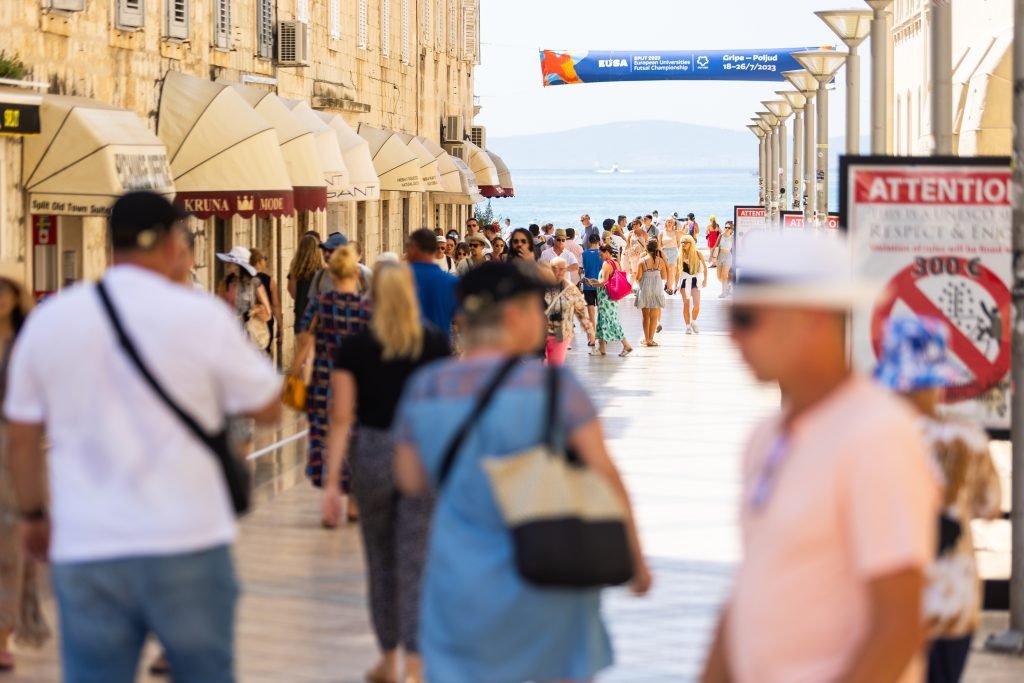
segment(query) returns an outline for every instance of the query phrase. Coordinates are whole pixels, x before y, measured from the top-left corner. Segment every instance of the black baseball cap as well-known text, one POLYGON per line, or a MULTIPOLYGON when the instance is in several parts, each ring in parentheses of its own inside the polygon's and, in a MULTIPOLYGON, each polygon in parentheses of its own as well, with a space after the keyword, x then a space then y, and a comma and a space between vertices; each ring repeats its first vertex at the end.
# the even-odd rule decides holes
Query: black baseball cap
POLYGON ((525 294, 546 292, 547 287, 532 271, 530 265, 511 262, 487 262, 482 265, 469 271, 460 282, 458 290, 458 297, 461 307, 471 312, 478 311, 487 306, 496 304, 525 294))
POLYGON ((165 196, 147 191, 138 191, 124 194, 116 200, 111 210, 109 221, 112 245, 115 250, 150 249, 166 234, 170 231, 174 224, 190 215, 184 208, 173 205, 165 196))

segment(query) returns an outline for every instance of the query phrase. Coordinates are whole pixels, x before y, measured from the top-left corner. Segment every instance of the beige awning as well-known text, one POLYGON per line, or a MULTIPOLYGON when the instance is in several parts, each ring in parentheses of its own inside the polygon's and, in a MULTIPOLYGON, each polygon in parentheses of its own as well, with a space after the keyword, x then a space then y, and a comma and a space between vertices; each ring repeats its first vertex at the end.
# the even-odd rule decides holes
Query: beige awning
POLYGON ((455 165, 459 172, 460 187, 458 192, 452 193, 447 192, 433 193, 433 197, 436 203, 448 204, 471 205, 483 202, 485 198, 480 193, 475 174, 469 168, 462 160, 450 156, 451 163, 455 165))
POLYGON ((263 117, 273 126, 277 134, 294 193, 296 211, 314 211, 325 210, 327 205, 327 186, 322 174, 315 139, 316 131, 298 120, 281 99, 272 93, 248 86, 226 81, 217 81, 230 85, 263 117))
POLYGON ((176 202, 200 218, 212 217, 289 215, 294 212, 293 192, 276 133, 269 123, 252 109, 240 95, 228 86, 172 71, 166 75, 161 95, 158 124, 158 136, 166 146, 177 191, 176 202))
POLYGON ((427 192, 440 191, 441 187, 437 158, 424 146, 421 138, 407 134, 399 134, 402 140, 417 157, 419 161, 419 172, 422 184, 427 192))
POLYGON ((332 129, 336 136, 349 173, 350 191, 344 195, 343 200, 352 201, 377 200, 380 196, 380 181, 375 170, 368 142, 357 134, 339 115, 318 111, 318 116, 332 129))
POLYGON ((420 160, 395 131, 372 127, 360 122, 357 133, 369 143, 374 166, 381 183, 381 191, 392 191, 421 192, 425 191, 419 172, 420 160))
POLYGON ((462 174, 459 167, 451 156, 447 154, 440 145, 426 138, 420 138, 421 144, 435 159, 440 184, 440 188, 433 192, 454 193, 460 193, 462 189, 462 174))
POLYGON ((306 102, 282 98, 282 102, 290 109, 292 113, 304 126, 314 131, 316 150, 319 159, 322 174, 327 187, 327 203, 339 203, 348 200, 351 194, 350 175, 335 132, 306 102))
POLYGON ((105 217, 116 198, 128 191, 149 190, 170 196, 175 192, 165 146, 135 113, 86 98, 44 95, 40 107, 40 134, 23 138, 22 184, 30 196, 30 213, 105 217))
POLYGON ((482 149, 468 140, 463 143, 466 150, 465 160, 470 169, 475 175, 480 188, 480 193, 485 197, 493 198, 503 196, 497 169, 488 154, 482 149))
POLYGON ((1008 28, 995 37, 969 81, 959 134, 959 156, 1009 156, 1012 151, 1013 121, 1012 107, 1013 95, 1013 64, 1012 51, 1014 36, 1013 28, 1008 28))
POLYGON ((511 173, 508 167, 498 154, 488 150, 487 153, 497 169, 499 178, 499 184, 503 191, 502 197, 509 198, 514 197, 515 193, 511 173))

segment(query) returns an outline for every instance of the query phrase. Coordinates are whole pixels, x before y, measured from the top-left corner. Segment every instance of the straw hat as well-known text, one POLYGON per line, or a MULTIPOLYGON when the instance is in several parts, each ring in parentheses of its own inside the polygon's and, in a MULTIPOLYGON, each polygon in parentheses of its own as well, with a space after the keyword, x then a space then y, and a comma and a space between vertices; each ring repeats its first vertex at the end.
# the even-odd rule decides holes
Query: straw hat
POLYGON ((251 251, 247 248, 239 246, 235 246, 227 253, 217 253, 216 256, 221 261, 238 265, 247 271, 250 276, 255 276, 257 271, 250 263, 251 257, 251 251))
POLYGON ((18 300, 18 304, 23 315, 27 315, 33 306, 34 302, 31 293, 24 285, 25 277, 24 266, 12 261, 0 261, 0 279, 10 285, 15 289, 18 300))
POLYGON ((733 306, 753 305, 776 306, 843 311, 870 305, 882 291, 882 286, 854 278, 851 272, 851 258, 845 239, 832 236, 820 236, 812 232, 794 231, 760 231, 745 236, 736 253, 736 283, 733 300, 733 306))

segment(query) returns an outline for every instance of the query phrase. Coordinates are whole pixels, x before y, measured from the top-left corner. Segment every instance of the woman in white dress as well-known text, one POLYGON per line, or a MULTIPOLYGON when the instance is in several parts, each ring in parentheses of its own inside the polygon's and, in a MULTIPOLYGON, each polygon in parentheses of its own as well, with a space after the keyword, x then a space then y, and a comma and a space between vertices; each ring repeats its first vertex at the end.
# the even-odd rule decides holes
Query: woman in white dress
POLYGON ((667 284, 665 290, 668 295, 675 295, 678 283, 677 277, 678 273, 677 263, 679 254, 679 239, 681 235, 677 221, 673 216, 666 219, 663 231, 659 236, 660 245, 668 268, 667 284))

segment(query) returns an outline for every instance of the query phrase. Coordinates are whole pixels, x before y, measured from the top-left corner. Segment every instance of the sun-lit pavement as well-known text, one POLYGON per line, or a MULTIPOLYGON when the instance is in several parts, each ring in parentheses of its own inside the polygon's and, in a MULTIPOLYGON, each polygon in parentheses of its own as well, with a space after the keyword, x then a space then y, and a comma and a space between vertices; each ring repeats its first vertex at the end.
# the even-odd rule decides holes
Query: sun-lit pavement
MULTIPOLYGON (((615 641, 618 666, 600 679, 601 683, 676 683, 695 680, 720 603, 727 594, 732 570, 739 557, 735 507, 738 491, 738 450, 752 424, 778 407, 778 392, 752 383, 725 335, 725 320, 716 281, 709 285, 699 336, 682 334, 682 305, 677 296, 666 311, 660 348, 640 348, 640 319, 629 298, 622 306, 623 322, 637 351, 627 359, 618 358, 615 344, 606 357, 589 357, 582 338, 570 353, 570 366, 584 379, 601 414, 611 448, 632 492, 646 547, 656 574, 656 587, 648 598, 636 599, 617 589, 607 593, 606 612, 615 641)), ((375 647, 366 612, 362 554, 356 527, 327 532, 318 527, 318 496, 303 481, 297 466, 301 453, 293 448, 258 460, 262 503, 245 521, 236 554, 245 589, 239 617, 239 678, 242 683, 358 683, 374 659, 375 647)), ((1024 661, 974 652, 966 680, 972 683, 1006 683, 1024 681, 1024 661)), ((60 679, 54 644, 39 652, 19 652, 20 673, 0 680, 52 683, 60 679)), ((989 632, 1005 627, 1005 615, 989 615, 985 621, 989 632)), ((155 645, 150 645, 145 661, 155 654, 155 645)))

